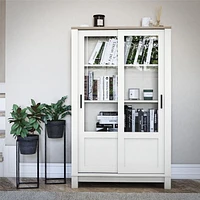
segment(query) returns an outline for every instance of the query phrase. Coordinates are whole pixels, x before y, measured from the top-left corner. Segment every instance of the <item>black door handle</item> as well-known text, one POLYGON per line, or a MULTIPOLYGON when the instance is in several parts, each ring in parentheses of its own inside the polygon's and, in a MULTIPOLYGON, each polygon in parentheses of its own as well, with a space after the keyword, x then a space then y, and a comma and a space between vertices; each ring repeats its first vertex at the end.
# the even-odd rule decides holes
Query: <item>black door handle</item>
POLYGON ((161 100, 160 105, 161 110, 163 107, 163 97, 164 96, 160 95, 160 102, 161 100))
POLYGON ((80 108, 82 108, 82 94, 80 94, 80 108))

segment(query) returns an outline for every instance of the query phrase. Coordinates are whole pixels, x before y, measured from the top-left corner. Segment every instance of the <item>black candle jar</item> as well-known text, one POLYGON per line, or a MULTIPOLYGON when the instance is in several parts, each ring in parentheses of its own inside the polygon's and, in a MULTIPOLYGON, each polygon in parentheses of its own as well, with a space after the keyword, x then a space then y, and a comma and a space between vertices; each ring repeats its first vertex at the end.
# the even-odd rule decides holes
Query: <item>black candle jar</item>
POLYGON ((99 14, 95 14, 97 15, 93 15, 94 19, 94 27, 104 27, 104 21, 105 15, 99 14))

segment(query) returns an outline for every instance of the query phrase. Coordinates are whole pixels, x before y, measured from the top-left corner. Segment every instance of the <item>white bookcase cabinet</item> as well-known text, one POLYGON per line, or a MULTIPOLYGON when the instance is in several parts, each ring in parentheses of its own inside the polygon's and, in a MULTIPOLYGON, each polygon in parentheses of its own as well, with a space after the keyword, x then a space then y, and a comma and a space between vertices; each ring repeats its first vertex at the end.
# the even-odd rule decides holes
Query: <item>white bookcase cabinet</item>
MULTIPOLYGON (((157 182, 164 183, 164 189, 171 189, 171 27, 148 28, 136 27, 118 27, 88 28, 74 27, 71 32, 72 100, 72 188, 78 188, 78 182, 157 182), (118 57, 116 61, 104 63, 105 59, 101 58, 101 64, 89 63, 91 56, 98 41, 105 42, 109 45, 109 39, 117 38, 117 43, 115 51, 105 51, 108 56, 116 55, 116 50, 118 57), (117 112, 118 115, 117 120, 118 128, 106 128, 107 131, 96 131, 97 115, 101 112, 117 112), (102 100, 100 93, 107 93, 101 85, 106 83, 99 80, 107 76, 111 77, 118 76, 118 84, 117 88, 118 98, 113 100, 102 100), (151 58, 150 65, 145 57, 146 61, 140 61, 140 65, 135 58, 136 54, 145 51, 140 48, 149 48, 151 40, 155 49, 150 51, 151 58), (139 99, 133 100, 129 100, 128 91, 131 87, 139 89, 139 99), (143 89, 153 89, 153 99, 148 100, 144 100, 143 95, 143 89), (126 60, 126 52, 132 52, 129 58, 130 62, 126 60), (94 93, 90 99, 88 99, 91 88, 94 93), (97 101, 95 95, 96 91, 94 87, 97 87, 98 94, 97 101), (132 116, 132 112, 136 112, 137 117, 132 116), (151 110, 153 110, 153 117, 150 117, 151 110), (132 51, 127 46, 131 44, 132 51), (155 57, 151 56, 156 50, 155 57), (139 45, 138 38, 141 45, 138 51, 139 45), (89 79, 88 74, 93 74, 89 79), (144 41, 148 41, 146 47, 144 41), (153 125, 154 130, 150 131, 152 127, 153 125), (134 48, 136 49, 134 57, 134 48), (93 84, 93 87, 87 85, 93 84), (133 128, 130 123, 134 124, 133 128)), ((115 84, 113 77, 113 82, 110 82, 110 91, 114 91, 115 84)), ((108 95, 113 96, 112 92, 108 95)), ((113 60, 117 58, 112 57, 113 60)), ((100 121, 101 124, 105 122, 100 121)))

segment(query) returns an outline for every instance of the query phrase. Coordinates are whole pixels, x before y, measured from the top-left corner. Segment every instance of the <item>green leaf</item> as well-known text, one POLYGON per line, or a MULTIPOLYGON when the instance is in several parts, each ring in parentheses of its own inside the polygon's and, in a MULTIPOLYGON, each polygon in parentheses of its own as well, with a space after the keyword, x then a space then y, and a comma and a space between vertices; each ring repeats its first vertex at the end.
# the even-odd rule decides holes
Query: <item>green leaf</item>
POLYGON ((35 101, 32 99, 31 98, 31 103, 34 107, 36 105, 35 101))
POLYGON ((39 126, 39 124, 37 122, 33 124, 34 129, 37 130, 39 126))
POLYGON ((13 111, 16 112, 18 108, 18 105, 14 104, 13 105, 13 111))

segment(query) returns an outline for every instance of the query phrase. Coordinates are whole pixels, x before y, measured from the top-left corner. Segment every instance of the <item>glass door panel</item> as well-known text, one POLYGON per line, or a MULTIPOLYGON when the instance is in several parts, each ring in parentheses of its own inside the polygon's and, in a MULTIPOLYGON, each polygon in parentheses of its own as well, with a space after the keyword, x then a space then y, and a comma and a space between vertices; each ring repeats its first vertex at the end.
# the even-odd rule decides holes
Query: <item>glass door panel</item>
POLYGON ((159 78, 158 73, 159 67, 159 57, 158 53, 159 51, 158 36, 154 35, 130 35, 124 37, 124 118, 124 132, 158 132, 158 100, 159 92, 158 86, 159 78))
POLYGON ((84 77, 82 77, 84 89, 84 96, 83 100, 84 104, 84 117, 83 115, 84 123, 84 132, 118 132, 118 40, 116 36, 88 36, 84 38, 84 77))

